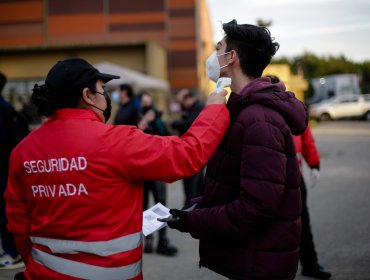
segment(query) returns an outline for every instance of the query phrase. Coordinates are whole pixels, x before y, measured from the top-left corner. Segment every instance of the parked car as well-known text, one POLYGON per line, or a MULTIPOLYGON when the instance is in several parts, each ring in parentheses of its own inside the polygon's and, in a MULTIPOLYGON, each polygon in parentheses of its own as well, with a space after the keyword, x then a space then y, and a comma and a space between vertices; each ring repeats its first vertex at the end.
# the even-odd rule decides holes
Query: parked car
POLYGON ((339 119, 346 118, 354 118, 365 119, 370 121, 370 94, 365 95, 360 95, 338 96, 322 101, 323 102, 313 104, 309 106, 309 113, 312 118, 323 121, 339 119))

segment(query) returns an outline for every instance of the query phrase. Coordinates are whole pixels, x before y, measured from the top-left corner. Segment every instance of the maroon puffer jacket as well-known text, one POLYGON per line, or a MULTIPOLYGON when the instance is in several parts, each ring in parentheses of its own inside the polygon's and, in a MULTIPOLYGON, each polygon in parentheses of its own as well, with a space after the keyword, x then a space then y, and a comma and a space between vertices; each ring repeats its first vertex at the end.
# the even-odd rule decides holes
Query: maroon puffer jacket
POLYGON ((294 279, 298 267, 300 235, 300 221, 301 203, 299 186, 300 182, 300 173, 296 157, 295 147, 291 134, 302 134, 307 126, 307 112, 305 106, 290 93, 285 91, 285 86, 281 83, 271 85, 270 78, 259 78, 248 84, 240 94, 231 94, 228 104, 231 116, 231 121, 225 137, 208 164, 205 182, 205 192, 196 209, 188 214, 187 224, 190 234, 195 238, 200 239, 200 265, 232 279, 294 279))

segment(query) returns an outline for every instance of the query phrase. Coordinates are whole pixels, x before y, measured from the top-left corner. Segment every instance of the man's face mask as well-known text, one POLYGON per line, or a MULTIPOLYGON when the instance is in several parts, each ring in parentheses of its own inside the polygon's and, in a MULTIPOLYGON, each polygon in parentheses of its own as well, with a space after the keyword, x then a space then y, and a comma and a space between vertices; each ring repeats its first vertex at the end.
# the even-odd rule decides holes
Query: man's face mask
POLYGON ((220 66, 218 59, 219 56, 222 56, 231 53, 232 51, 227 52, 217 55, 217 53, 218 52, 214 51, 207 60, 206 63, 207 70, 208 74, 208 78, 213 81, 216 82, 220 76, 220 70, 223 68, 228 66, 229 64, 222 66, 220 66))

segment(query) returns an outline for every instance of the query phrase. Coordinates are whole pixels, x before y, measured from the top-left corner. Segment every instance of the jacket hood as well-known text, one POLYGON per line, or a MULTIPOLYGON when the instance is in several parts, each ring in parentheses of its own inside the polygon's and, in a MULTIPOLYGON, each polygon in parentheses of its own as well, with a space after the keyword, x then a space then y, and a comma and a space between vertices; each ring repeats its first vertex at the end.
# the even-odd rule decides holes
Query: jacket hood
POLYGON ((244 108, 253 104, 260 104, 270 108, 280 113, 285 120, 293 135, 301 135, 306 129, 308 121, 308 115, 306 106, 295 97, 294 93, 286 91, 285 85, 281 82, 273 84, 268 76, 263 78, 257 78, 244 87, 239 94, 231 93, 229 100, 227 105, 230 111, 231 116, 236 115, 244 108))

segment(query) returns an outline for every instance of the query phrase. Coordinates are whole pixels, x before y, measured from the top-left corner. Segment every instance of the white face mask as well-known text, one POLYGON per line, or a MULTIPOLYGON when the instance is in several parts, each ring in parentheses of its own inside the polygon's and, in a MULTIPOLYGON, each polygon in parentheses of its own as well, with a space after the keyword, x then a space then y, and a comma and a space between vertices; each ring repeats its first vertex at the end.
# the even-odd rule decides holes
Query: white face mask
POLYGON ((120 96, 118 92, 116 91, 112 93, 111 97, 112 101, 116 103, 120 103, 120 96))
POLYGON ((207 60, 206 63, 207 70, 208 74, 208 78, 213 81, 216 82, 220 76, 220 70, 223 68, 228 66, 229 64, 222 66, 220 66, 218 59, 219 56, 222 56, 231 53, 232 51, 217 55, 217 53, 218 52, 214 51, 207 60))

